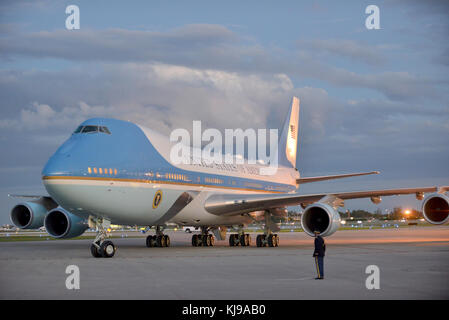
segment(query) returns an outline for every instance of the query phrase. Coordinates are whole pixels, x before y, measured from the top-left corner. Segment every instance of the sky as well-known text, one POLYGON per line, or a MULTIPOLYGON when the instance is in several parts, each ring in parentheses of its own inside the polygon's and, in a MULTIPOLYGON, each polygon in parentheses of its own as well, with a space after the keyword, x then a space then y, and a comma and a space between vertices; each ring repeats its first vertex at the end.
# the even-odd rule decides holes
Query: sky
MULTIPOLYGON (((379 170, 381 175, 303 185, 301 193, 364 190, 377 188, 420 187, 449 184, 449 2, 445 1, 162 1, 24 1, 2 0, 0 7, 0 224, 9 223, 9 211, 18 200, 9 198, 8 194, 46 194, 41 182, 41 171, 47 160, 83 120, 98 116, 130 120, 166 134, 177 128, 191 129, 193 120, 201 120, 204 128, 268 128, 279 129, 294 95, 301 99, 298 166, 302 176, 320 175, 379 170), (68 5, 78 5, 80 12, 80 30, 67 30, 65 22, 68 16, 65 12, 68 5), (373 4, 379 7, 380 29, 367 29, 365 7, 373 4)), ((413 196, 385 198, 378 207, 366 200, 346 201, 346 209, 387 210, 395 206, 420 207, 413 196)))

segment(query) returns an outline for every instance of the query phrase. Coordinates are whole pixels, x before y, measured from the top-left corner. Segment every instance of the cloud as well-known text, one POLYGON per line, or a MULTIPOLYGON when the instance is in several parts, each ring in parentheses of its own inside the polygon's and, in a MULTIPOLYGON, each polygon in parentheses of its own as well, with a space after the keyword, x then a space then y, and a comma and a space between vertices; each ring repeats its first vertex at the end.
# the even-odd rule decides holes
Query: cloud
POLYGON ((187 25, 164 32, 116 29, 96 30, 82 29, 72 33, 64 30, 34 32, 30 33, 4 33, 0 40, 0 55, 7 59, 13 60, 22 57, 61 59, 76 62, 105 62, 117 64, 122 63, 155 63, 182 66, 188 68, 252 74, 282 74, 303 79, 309 78, 327 82, 338 87, 346 87, 367 88, 379 92, 392 99, 405 100, 427 97, 438 99, 441 94, 433 87, 439 84, 437 80, 430 81, 426 76, 417 76, 408 71, 388 71, 364 74, 333 66, 318 57, 314 50, 335 56, 350 57, 359 61, 376 65, 382 63, 387 59, 379 52, 389 46, 381 45, 368 47, 352 40, 339 40, 335 39, 302 41, 302 46, 309 49, 289 52, 276 47, 264 47, 245 38, 220 25, 187 25))
POLYGON ((298 56, 301 60, 308 61, 301 68, 300 74, 305 77, 318 79, 329 83, 338 87, 361 88, 371 89, 384 95, 390 99, 395 100, 409 101, 418 99, 421 100, 429 99, 441 100, 444 90, 440 90, 439 85, 445 85, 445 79, 431 79, 424 76, 417 76, 407 71, 386 71, 375 73, 369 73, 361 74, 341 68, 327 65, 321 61, 303 53, 298 56))
POLYGON ((314 39, 312 40, 300 40, 296 43, 301 50, 305 50, 314 54, 319 54, 326 53, 328 57, 331 56, 340 56, 375 66, 381 65, 385 63, 387 59, 380 51, 386 47, 385 45, 379 45, 375 46, 359 43, 353 40, 343 39, 314 39))
MULTIPOLYGON (((308 155, 304 159, 302 154, 299 166, 304 170, 334 167, 349 171, 354 170, 377 169, 406 171, 413 163, 401 165, 399 161, 419 159, 428 165, 431 161, 418 152, 425 150, 425 154, 440 154, 433 165, 447 171, 441 162, 449 157, 447 141, 449 117, 446 104, 423 105, 418 101, 406 102, 377 98, 370 98, 343 100, 330 96, 327 90, 311 86, 295 87, 291 79, 285 74, 251 74, 154 63, 104 64, 99 71, 89 74, 89 70, 16 72, 13 78, 16 85, 0 91, 4 95, 16 95, 29 100, 36 98, 36 92, 46 92, 47 88, 58 88, 50 94, 40 96, 37 102, 1 109, 0 135, 7 138, 0 141, 2 149, 9 149, 8 143, 23 144, 23 166, 31 165, 35 156, 43 160, 85 119, 93 117, 111 117, 136 122, 168 135, 175 128, 191 129, 193 120, 202 120, 203 129, 210 128, 280 128, 293 94, 301 98, 300 152, 308 155)), ((6 155, 1 161, 6 165, 13 165, 18 153, 6 155)))
POLYGON ((445 49, 440 53, 439 53, 434 57, 433 61, 438 64, 448 67, 449 65, 449 47, 445 49))
MULTIPOLYGON (((87 118, 96 116, 113 117, 138 122, 166 133, 177 127, 191 127, 192 120, 203 120, 204 124, 220 128, 247 127, 265 127, 270 105, 277 105, 280 99, 290 99, 294 88, 292 82, 285 74, 265 75, 251 75, 215 70, 204 70, 164 64, 142 64, 128 63, 121 65, 107 65, 102 72, 84 79, 84 72, 69 73, 65 72, 54 72, 50 77, 47 72, 15 73, 13 82, 18 84, 7 89, 10 95, 32 98, 36 92, 49 87, 58 86, 58 90, 51 95, 52 105, 46 101, 34 102, 20 110, 5 108, 0 111, 3 115, 0 124, 0 128, 21 131, 38 131, 46 128, 63 129, 72 128, 87 118), (86 95, 92 87, 96 88, 97 95, 86 95), (90 102, 76 100, 80 97, 86 97, 90 102), (98 101, 94 106, 91 101, 98 101)), ((288 102, 280 108, 287 110, 288 102)))
POLYGON ((385 6, 392 10, 395 7, 400 7, 410 17, 414 19, 425 19, 429 17, 433 18, 436 16, 447 16, 449 11, 449 4, 447 1, 433 0, 422 1, 418 0, 393 0, 395 1, 386 2, 385 6))
POLYGON ((92 107, 81 101, 78 106, 70 108, 71 107, 64 107, 59 111, 55 111, 53 108, 46 104, 41 104, 37 102, 33 102, 31 106, 20 110, 19 117, 15 119, 2 119, 0 122, 0 128, 4 129, 29 132, 30 131, 34 131, 42 129, 48 129, 49 127, 56 128, 66 128, 67 125, 72 125, 78 121, 85 118, 86 116, 93 117, 93 116, 105 113, 105 107, 92 107))
POLYGON ((0 3, 0 9, 5 11, 16 10, 18 9, 21 10, 32 8, 33 9, 38 8, 42 8, 51 4, 52 0, 23 0, 19 1, 13 0, 2 0, 0 3))
POLYGON ((183 59, 187 62, 199 56, 205 56, 210 53, 217 55, 222 47, 237 40, 237 36, 225 27, 218 25, 200 24, 202 25, 188 25, 165 32, 116 29, 98 30, 82 29, 72 33, 65 30, 30 32, 18 34, 14 33, 3 32, 3 36, 0 40, 1 53, 6 57, 19 56, 29 56, 41 58, 56 58, 79 61, 172 61, 183 59), (180 47, 184 51, 179 51, 180 47))

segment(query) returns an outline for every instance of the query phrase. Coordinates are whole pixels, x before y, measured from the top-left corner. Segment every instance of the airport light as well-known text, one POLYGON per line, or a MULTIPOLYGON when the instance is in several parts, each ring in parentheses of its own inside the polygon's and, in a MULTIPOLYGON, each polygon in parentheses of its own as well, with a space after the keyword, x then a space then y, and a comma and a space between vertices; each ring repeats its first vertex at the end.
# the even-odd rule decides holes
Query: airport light
POLYGON ((407 220, 410 216, 412 212, 410 209, 405 209, 404 211, 404 215, 407 220))

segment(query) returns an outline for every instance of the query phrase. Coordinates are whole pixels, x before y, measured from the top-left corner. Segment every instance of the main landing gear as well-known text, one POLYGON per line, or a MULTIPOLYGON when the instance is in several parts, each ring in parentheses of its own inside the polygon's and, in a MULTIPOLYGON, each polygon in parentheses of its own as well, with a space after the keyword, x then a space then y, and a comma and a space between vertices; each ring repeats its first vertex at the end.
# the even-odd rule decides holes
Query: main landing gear
POLYGON ((164 235, 163 233, 163 229, 161 226, 157 226, 156 229, 156 235, 149 235, 146 239, 146 246, 149 247, 169 247, 170 245, 170 238, 168 235, 164 235))
POLYGON ((229 244, 231 247, 240 245, 241 246, 250 246, 251 244, 251 238, 250 234, 245 234, 242 227, 240 227, 238 233, 239 234, 230 234, 229 239, 229 244))
POLYGON ((103 226, 102 222, 103 222, 101 218, 96 219, 91 217, 89 220, 89 224, 93 224, 97 231, 97 234, 95 239, 91 246, 90 250, 92 255, 97 258, 103 257, 105 258, 109 258, 113 257, 116 251, 116 248, 112 241, 108 240, 105 240, 107 234, 103 226))
POLYGON ((203 246, 205 247, 210 246, 214 246, 215 242, 215 238, 212 234, 208 234, 209 230, 207 227, 202 227, 201 230, 201 234, 196 234, 192 235, 192 246, 196 247, 203 246))
POLYGON ((277 227, 272 224, 270 219, 271 219, 269 212, 265 212, 265 219, 264 234, 262 235, 258 235, 256 238, 256 243, 257 247, 278 247, 279 245, 279 237, 277 234, 273 234, 271 229, 270 226, 274 227, 273 228, 277 227))
POLYGON ((276 234, 267 234, 269 235, 264 234, 262 235, 257 235, 256 239, 256 243, 257 247, 268 247, 266 246, 273 247, 278 247, 279 245, 279 236, 276 234))

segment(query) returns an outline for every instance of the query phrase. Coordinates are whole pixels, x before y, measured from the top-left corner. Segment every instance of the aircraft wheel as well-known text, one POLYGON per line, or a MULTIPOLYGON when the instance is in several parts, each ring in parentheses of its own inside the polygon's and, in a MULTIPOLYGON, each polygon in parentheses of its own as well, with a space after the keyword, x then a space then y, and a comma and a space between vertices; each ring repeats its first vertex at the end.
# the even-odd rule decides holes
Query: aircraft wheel
POLYGON ((203 237, 200 233, 197 237, 197 245, 198 247, 203 246, 203 237))
POLYGON ((151 247, 153 247, 153 237, 154 236, 150 235, 148 237, 147 235, 146 242, 146 246, 150 248, 151 247))
POLYGON ((234 236, 234 245, 237 246, 240 244, 239 237, 239 235, 237 234, 232 235, 234 236))
POLYGON ((230 234, 229 239, 229 244, 232 248, 232 246, 236 246, 234 235, 235 234, 230 234))
POLYGON ((203 246, 211 246, 210 235, 203 235, 202 238, 202 242, 203 246))
POLYGON ((96 258, 102 257, 101 253, 100 253, 98 248, 93 244, 92 243, 90 248, 92 256, 96 258))
POLYGON ((241 246, 246 246, 246 239, 245 234, 241 235, 239 238, 239 242, 241 246))
POLYGON ((209 243, 210 241, 210 246, 214 246, 215 242, 215 237, 212 235, 208 235, 209 239, 210 237, 209 243))
POLYGON ((116 247, 115 246, 112 242, 108 240, 103 242, 100 247, 100 251, 103 257, 108 258, 109 258, 113 257, 116 251, 116 247))
POLYGON ((269 235, 268 236, 268 243, 269 247, 274 247, 275 245, 275 235, 271 234, 269 235))
POLYGON ((258 234, 260 235, 257 235, 256 240, 256 246, 258 247, 262 247, 262 235, 258 234))
POLYGON ((166 245, 166 240, 164 236, 162 235, 158 236, 157 237, 157 247, 165 247, 166 245))
POLYGON ((275 243, 274 241, 275 247, 277 247, 279 246, 279 238, 278 234, 275 234, 275 243))
POLYGON ((170 241, 170 237, 168 235, 164 235, 165 241, 165 247, 170 247, 171 242, 170 241))
POLYGON ((192 246, 197 247, 198 245, 198 241, 199 243, 198 239, 198 235, 196 234, 195 233, 192 237, 192 246))
POLYGON ((251 238, 250 234, 245 234, 245 246, 250 246, 251 244, 251 238))
POLYGON ((265 247, 268 246, 267 235, 263 234, 261 236, 260 234, 261 243, 261 247, 265 247))

